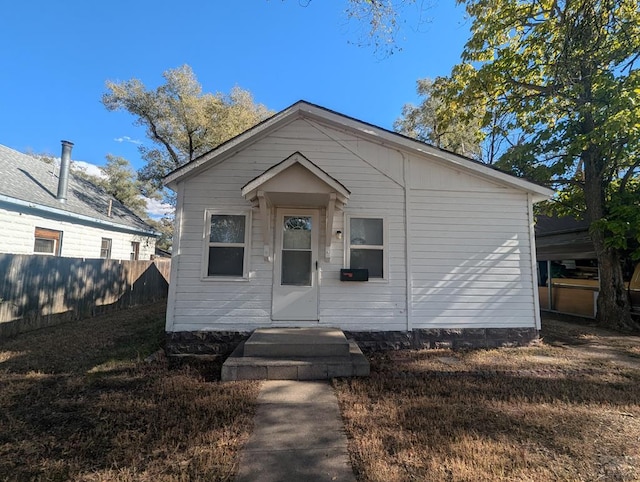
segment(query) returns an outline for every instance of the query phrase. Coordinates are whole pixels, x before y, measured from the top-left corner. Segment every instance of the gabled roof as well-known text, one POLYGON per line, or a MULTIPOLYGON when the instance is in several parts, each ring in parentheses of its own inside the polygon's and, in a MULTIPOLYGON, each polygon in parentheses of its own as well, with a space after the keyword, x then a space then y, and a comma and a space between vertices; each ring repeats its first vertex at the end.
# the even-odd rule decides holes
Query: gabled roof
POLYGON ((536 201, 547 199, 553 194, 552 190, 521 178, 508 174, 476 161, 396 133, 304 101, 300 101, 271 117, 170 173, 164 179, 165 185, 175 189, 178 182, 222 161, 285 125, 297 119, 305 118, 348 131, 362 138, 399 149, 411 154, 434 157, 457 168, 504 185, 531 193, 536 201))
POLYGON ((340 198, 340 202, 345 203, 351 193, 345 186, 312 162, 299 152, 296 152, 286 159, 268 169, 260 175, 250 181, 242 187, 241 192, 242 196, 250 196, 252 192, 257 190, 270 180, 276 177, 292 166, 296 164, 300 165, 333 190, 340 198))
POLYGON ((152 227, 137 216, 130 210, 100 188, 84 179, 70 172, 66 202, 62 203, 56 199, 58 183, 59 166, 36 157, 24 154, 0 144, 0 204, 15 206, 16 210, 27 209, 38 212, 41 217, 64 218, 77 223, 99 225, 105 229, 125 231, 154 236, 158 235, 152 227), (110 218, 107 214, 110 200, 112 205, 110 218))

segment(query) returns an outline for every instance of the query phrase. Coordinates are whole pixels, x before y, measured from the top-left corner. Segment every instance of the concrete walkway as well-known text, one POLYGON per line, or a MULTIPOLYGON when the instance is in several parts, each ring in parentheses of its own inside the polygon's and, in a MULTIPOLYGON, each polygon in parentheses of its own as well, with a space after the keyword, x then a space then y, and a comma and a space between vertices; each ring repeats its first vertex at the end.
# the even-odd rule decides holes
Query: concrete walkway
POLYGON ((340 482, 356 482, 347 452, 347 442, 335 393, 327 381, 264 381, 258 399, 258 405, 253 432, 242 454, 237 482, 329 481, 340 482))

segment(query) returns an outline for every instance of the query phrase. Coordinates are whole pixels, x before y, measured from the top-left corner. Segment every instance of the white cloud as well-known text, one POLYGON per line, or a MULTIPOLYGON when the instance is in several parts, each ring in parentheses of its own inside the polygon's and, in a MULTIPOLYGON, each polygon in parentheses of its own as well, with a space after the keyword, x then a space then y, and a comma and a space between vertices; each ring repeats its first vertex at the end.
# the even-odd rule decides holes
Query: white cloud
POLYGON ((105 176, 99 166, 83 161, 77 161, 73 160, 72 163, 73 167, 78 168, 84 171, 88 174, 95 177, 104 178, 105 176))
POLYGON ((142 143, 143 142, 137 139, 132 139, 131 137, 127 136, 122 136, 120 137, 114 138, 114 142, 115 141, 120 143, 125 142, 131 143, 137 145, 141 145, 142 143))
POLYGON ((167 214, 171 213, 174 209, 171 204, 165 203, 155 199, 145 198, 147 205, 147 212, 151 218, 157 219, 167 214))
MULTIPOLYGON (((146 201, 148 215, 153 219, 159 219, 165 215, 172 213, 174 210, 173 205, 154 199, 142 197, 146 201)), ((99 166, 90 163, 85 161, 78 161, 72 160, 72 168, 78 169, 83 171, 87 174, 97 177, 102 178, 106 177, 99 166)), ((60 159, 58 158, 53 158, 54 162, 56 163, 56 166, 59 170, 60 159)))

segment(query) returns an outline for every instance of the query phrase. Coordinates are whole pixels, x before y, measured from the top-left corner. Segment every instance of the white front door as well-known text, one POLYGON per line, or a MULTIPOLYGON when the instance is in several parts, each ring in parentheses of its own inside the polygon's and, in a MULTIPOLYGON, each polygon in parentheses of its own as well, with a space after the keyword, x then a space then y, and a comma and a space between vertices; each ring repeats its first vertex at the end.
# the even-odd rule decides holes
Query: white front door
POLYGON ((272 320, 307 321, 318 321, 318 273, 317 269, 318 251, 319 211, 307 209, 278 209, 276 215, 276 250, 274 260, 274 278, 272 301, 272 320))

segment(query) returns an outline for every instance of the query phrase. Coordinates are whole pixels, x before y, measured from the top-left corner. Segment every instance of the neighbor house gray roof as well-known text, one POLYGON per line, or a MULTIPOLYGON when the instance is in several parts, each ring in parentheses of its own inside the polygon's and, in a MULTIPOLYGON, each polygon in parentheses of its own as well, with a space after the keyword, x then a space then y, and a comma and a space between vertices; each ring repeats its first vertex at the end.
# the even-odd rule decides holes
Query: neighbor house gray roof
POLYGON ((589 232, 589 222, 585 220, 578 220, 569 216, 560 217, 539 215, 536 219, 535 231, 537 260, 541 261, 569 259, 591 259, 596 257, 592 241, 589 232))
POLYGON ((100 188, 84 179, 70 172, 66 202, 62 203, 57 198, 59 167, 59 162, 45 160, 19 152, 0 144, 0 204, 15 206, 16 210, 27 209, 38 212, 38 215, 57 219, 68 218, 75 220, 78 224, 87 224, 100 226, 105 229, 141 233, 154 236, 158 235, 151 226, 137 216, 113 197, 100 188), (109 200, 112 204, 111 216, 108 216, 109 200))

